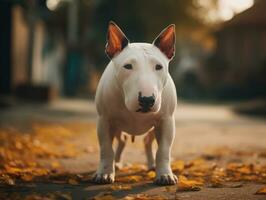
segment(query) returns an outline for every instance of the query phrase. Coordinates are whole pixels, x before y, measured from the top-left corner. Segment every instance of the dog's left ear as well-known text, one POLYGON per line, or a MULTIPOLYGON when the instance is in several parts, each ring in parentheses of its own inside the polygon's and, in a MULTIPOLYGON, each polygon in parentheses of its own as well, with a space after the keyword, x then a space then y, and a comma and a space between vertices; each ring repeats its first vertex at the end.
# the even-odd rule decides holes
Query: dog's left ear
POLYGON ((111 59, 117 54, 120 52, 128 45, 129 41, 126 37, 124 33, 122 31, 114 22, 110 21, 109 23, 107 35, 107 42, 106 46, 105 51, 109 58, 111 59))
POLYGON ((175 31, 175 26, 176 25, 172 24, 170 25, 164 29, 154 41, 153 44, 157 47, 165 54, 167 58, 171 60, 174 57, 175 53, 175 42, 176 38, 175 31))

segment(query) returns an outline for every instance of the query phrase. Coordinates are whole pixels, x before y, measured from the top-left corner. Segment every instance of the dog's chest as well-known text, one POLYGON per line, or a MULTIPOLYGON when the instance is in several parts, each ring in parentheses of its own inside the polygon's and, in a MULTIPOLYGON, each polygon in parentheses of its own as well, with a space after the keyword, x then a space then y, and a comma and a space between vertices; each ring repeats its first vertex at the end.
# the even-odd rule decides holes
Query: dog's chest
POLYGON ((126 132, 132 135, 140 135, 145 133, 151 129, 153 127, 154 127, 157 121, 158 117, 157 115, 152 115, 146 114, 148 115, 140 116, 139 114, 125 113, 126 114, 121 114, 120 117, 117 117, 112 120, 112 121, 119 130, 122 131, 126 132))

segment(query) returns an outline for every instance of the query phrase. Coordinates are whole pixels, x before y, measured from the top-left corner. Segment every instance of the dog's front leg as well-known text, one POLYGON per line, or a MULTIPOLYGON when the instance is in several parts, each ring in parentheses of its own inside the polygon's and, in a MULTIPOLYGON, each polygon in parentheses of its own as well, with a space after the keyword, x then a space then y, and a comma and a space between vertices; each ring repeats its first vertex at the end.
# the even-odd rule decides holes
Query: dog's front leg
POLYGON ((97 128, 98 139, 100 147, 100 162, 97 170, 93 178, 93 182, 101 184, 106 184, 115 182, 114 181, 115 176, 114 161, 114 152, 112 147, 112 143, 114 136, 111 131, 110 125, 108 121, 102 117, 99 117, 98 121, 97 128))
POLYGON ((163 118, 160 122, 158 126, 159 127, 155 127, 155 135, 158 145, 158 149, 156 155, 156 178, 155 183, 161 185, 172 185, 177 183, 177 178, 172 172, 170 165, 171 149, 175 134, 175 123, 173 115, 165 118, 163 118))

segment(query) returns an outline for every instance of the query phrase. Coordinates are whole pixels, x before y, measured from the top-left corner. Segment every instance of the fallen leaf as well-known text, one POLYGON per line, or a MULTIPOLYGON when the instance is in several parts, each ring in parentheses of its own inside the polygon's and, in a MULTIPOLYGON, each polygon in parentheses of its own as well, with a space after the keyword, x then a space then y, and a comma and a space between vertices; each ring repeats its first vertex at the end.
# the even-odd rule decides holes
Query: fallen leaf
POLYGON ((72 178, 71 177, 68 181, 69 184, 74 185, 78 185, 78 181, 72 178))
POLYGON ((172 163, 171 167, 172 165, 172 170, 175 171, 176 171, 180 172, 184 170, 185 164, 183 160, 179 160, 172 162, 172 163))
POLYGON ((122 167, 124 168, 120 169, 121 172, 133 172, 142 171, 146 171, 147 167, 145 165, 141 164, 134 164, 126 167, 122 167))
POLYGON ((139 194, 135 195, 129 195, 123 198, 122 200, 162 200, 169 199, 165 196, 161 195, 154 195, 142 194, 139 194))
POLYGON ((243 183, 234 183, 230 182, 232 183, 224 183, 224 186, 228 188, 238 188, 243 187, 243 183))
POLYGON ((32 181, 33 179, 33 175, 31 174, 22 174, 21 177, 22 180, 27 181, 32 181))
POLYGON ((140 182, 139 181, 143 180, 143 176, 137 175, 128 175, 130 176, 118 177, 115 179, 119 182, 130 183, 140 182))
POLYGON ((154 171, 150 171, 147 173, 147 177, 150 179, 151 179, 155 178, 156 174, 154 171))
POLYGON ((58 161, 54 161, 51 163, 51 167, 57 169, 61 167, 61 165, 58 161))
POLYGON ((112 185, 110 188, 113 190, 129 190, 133 188, 129 185, 112 185))
POLYGON ((266 195, 266 187, 263 187, 261 188, 254 193, 257 195, 266 195))
POLYGON ((198 191, 202 189, 198 186, 202 186, 203 184, 203 183, 196 180, 189 180, 184 176, 180 175, 182 176, 179 176, 179 183, 178 181, 177 191, 198 191))
POLYGON ((208 187, 215 188, 219 188, 224 187, 224 183, 223 179, 220 179, 220 177, 214 177, 216 178, 212 177, 209 182, 208 185, 208 187))

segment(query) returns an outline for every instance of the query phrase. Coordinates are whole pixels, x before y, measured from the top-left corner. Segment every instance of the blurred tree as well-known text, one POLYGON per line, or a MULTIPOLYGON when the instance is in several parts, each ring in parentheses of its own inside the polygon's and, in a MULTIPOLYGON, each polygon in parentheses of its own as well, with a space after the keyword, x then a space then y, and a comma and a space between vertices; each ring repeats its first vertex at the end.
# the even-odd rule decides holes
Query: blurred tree
MULTIPOLYGON (((74 68, 76 72, 75 78, 73 78, 73 82, 66 80, 69 85, 80 85, 80 74, 84 76, 83 72, 76 70, 84 67, 76 65, 84 65, 84 60, 99 71, 103 70, 108 60, 104 53, 104 49, 106 41, 106 31, 109 20, 115 21, 124 31, 131 42, 152 42, 162 29, 172 23, 176 24, 177 36, 177 49, 181 49, 185 46, 189 46, 184 42, 196 41, 195 38, 201 38, 197 40, 202 40, 202 38, 197 36, 197 31, 207 27, 203 19, 206 13, 209 8, 215 8, 215 2, 218 0, 204 0, 205 5, 201 3, 203 0, 155 0, 151 1, 131 0, 54 0, 58 3, 52 8, 48 6, 47 2, 53 2, 53 0, 39 0, 35 10, 31 9, 30 2, 34 2, 34 0, 13 0, 21 3, 25 8, 25 16, 32 15, 40 17, 46 22, 47 32, 51 44, 60 37, 65 41, 66 47, 66 52, 74 50, 76 53, 72 68, 74 68), (78 11, 72 24, 76 22, 75 29, 75 42, 69 42, 69 30, 73 30, 69 25, 69 15, 71 3, 75 2, 78 11)), ((66 65, 65 70, 69 69, 68 64, 73 63, 66 59, 66 65)), ((69 72, 65 71, 66 74, 74 74, 71 69, 69 72)), ((178 50, 176 60, 180 51, 178 50)))
MULTIPOLYGON (((154 1, 147 0, 145 1, 137 0, 77 0, 79 5, 78 28, 78 41, 79 47, 83 49, 95 65, 99 66, 104 66, 108 60, 103 52, 106 39, 106 31, 108 23, 111 20, 115 21, 124 31, 132 43, 140 41, 152 42, 155 37, 168 25, 172 23, 176 24, 177 30, 182 30, 186 28, 197 27, 205 27, 204 20, 203 20, 207 10, 214 10, 217 0, 204 0, 204 5, 201 0, 152 0, 154 1)), ((57 8, 51 12, 49 16, 45 19, 49 28, 49 32, 58 31, 63 32, 65 37, 67 36, 67 8, 70 1, 60 0, 57 8)))
POLYGON ((219 19, 218 12, 219 6, 218 8, 219 0, 194 0, 194 7, 197 12, 192 12, 192 15, 200 20, 204 23, 208 25, 212 24, 214 25, 221 22, 219 21, 222 19, 219 19))

